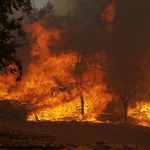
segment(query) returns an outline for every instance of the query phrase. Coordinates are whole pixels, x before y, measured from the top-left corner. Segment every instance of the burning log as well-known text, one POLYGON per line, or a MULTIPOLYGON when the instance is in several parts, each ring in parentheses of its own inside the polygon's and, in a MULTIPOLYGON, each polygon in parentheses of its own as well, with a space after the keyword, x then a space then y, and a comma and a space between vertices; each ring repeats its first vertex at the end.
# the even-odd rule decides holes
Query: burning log
POLYGON ((84 117, 84 100, 83 95, 80 96, 81 102, 81 113, 84 117))

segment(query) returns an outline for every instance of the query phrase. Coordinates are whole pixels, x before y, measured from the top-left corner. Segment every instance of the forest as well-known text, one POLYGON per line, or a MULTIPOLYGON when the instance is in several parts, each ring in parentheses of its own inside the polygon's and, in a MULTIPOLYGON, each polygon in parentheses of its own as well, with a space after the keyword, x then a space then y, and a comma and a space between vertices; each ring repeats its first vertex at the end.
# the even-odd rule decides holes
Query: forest
POLYGON ((0 119, 17 119, 32 121, 70 121, 74 120, 78 121, 101 122, 117 122, 127 124, 150 126, 150 82, 149 77, 150 73, 149 69, 150 65, 150 46, 149 42, 150 36, 149 6, 150 2, 148 1, 141 2, 140 0, 134 1, 125 0, 121 1, 117 0, 90 0, 74 1, 70 2, 70 8, 66 9, 66 13, 58 13, 55 9, 55 5, 50 1, 45 5, 40 8, 35 8, 34 1, 26 0, 13 0, 7 1, 2 0, 0 3, 0 67, 1 71, 0 80, 0 119), (6 111, 7 106, 13 114, 6 111), (15 17, 16 13, 20 13, 20 17, 15 17), (20 114, 18 118, 17 117, 18 112, 20 114))

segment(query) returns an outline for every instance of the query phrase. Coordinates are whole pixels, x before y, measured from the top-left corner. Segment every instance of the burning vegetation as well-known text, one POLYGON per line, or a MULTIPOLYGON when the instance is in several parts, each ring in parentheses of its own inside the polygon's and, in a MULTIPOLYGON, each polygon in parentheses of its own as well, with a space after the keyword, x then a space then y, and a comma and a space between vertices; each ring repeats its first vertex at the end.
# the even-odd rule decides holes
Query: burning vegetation
MULTIPOLYGON (((101 13, 99 8, 93 7, 86 3, 82 3, 70 11, 64 18, 59 16, 51 18, 54 12, 49 10, 50 15, 46 14, 46 9, 50 8, 53 9, 49 3, 42 9, 45 10, 43 17, 40 13, 43 11, 34 10, 36 21, 31 22, 24 27, 29 36, 31 41, 30 46, 31 49, 30 54, 32 60, 29 64, 27 74, 22 76, 20 82, 15 82, 18 75, 15 63, 6 67, 10 72, 0 77, 0 96, 3 101, 4 99, 17 101, 21 104, 25 104, 26 108, 30 108, 27 118, 28 121, 44 121, 48 120, 53 121, 68 121, 72 120, 83 121, 102 122, 100 121, 115 122, 122 122, 127 123, 127 116, 131 123, 140 125, 149 126, 150 113, 149 102, 139 102, 143 100, 142 96, 148 94, 148 88, 143 85, 143 74, 149 55, 146 51, 140 60, 141 53, 139 53, 133 58, 134 53, 129 56, 124 52, 121 57, 117 49, 115 52, 110 51, 108 44, 111 40, 116 30, 113 23, 117 9, 115 7, 115 1, 113 1, 108 4, 106 8, 101 13), (125 62, 123 57, 127 55, 129 62, 125 62), (119 100, 122 102, 123 108, 120 104, 115 106, 119 100), (113 106, 113 110, 108 108, 108 105, 113 106), (12 69, 14 74, 10 73, 12 69), (136 99, 140 96, 139 100, 136 99)), ((33 20, 33 14, 28 17, 33 20)))
POLYGON ((30 103, 34 103, 33 111, 29 115, 28 120, 48 120, 57 121, 63 119, 76 118, 77 120, 81 120, 94 121, 105 108, 108 101, 111 101, 112 98, 110 94, 106 93, 106 84, 102 80, 104 73, 99 71, 96 69, 91 67, 92 63, 91 64, 87 63, 86 66, 81 67, 81 60, 78 60, 84 58, 78 58, 78 54, 76 51, 65 54, 62 54, 59 56, 54 55, 52 56, 48 47, 49 45, 53 44, 51 40, 52 38, 57 41, 60 40, 60 34, 64 32, 54 28, 45 29, 46 20, 40 20, 37 22, 26 26, 26 30, 32 33, 32 39, 36 41, 32 45, 32 50, 30 54, 32 56, 33 60, 28 68, 28 73, 26 76, 22 76, 22 80, 18 83, 15 82, 15 78, 12 74, 8 74, 8 75, 2 78, 1 82, 5 87, 3 93, 1 91, 1 97, 9 98, 17 100, 21 102, 30 103))

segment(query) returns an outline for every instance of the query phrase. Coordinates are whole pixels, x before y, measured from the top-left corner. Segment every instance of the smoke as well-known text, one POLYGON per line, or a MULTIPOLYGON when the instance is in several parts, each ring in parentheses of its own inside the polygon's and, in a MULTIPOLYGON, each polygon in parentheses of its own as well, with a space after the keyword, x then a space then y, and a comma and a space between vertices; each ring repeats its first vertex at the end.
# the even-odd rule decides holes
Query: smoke
MULTIPOLYGON (((148 49, 150 48, 149 41, 150 34, 149 33, 150 27, 150 23, 149 19, 150 13, 149 9, 150 1, 148 0, 143 1, 145 2, 141 2, 141 0, 137 0, 136 2, 133 0, 126 0, 118 1, 120 0, 116 0, 114 1, 114 5, 116 8, 116 13, 114 21, 113 19, 113 24, 115 28, 115 32, 112 38, 112 46, 116 49, 122 49, 117 51, 120 51, 120 53, 123 51, 130 51, 136 48, 139 52, 140 50, 141 49, 148 49)), ((102 15, 106 10, 106 9, 111 2, 112 4, 112 0, 70 0, 52 0, 50 1, 53 5, 54 3, 54 8, 58 14, 62 14, 62 15, 66 13, 74 7, 76 7, 79 3, 83 2, 90 3, 91 6, 95 7, 99 7, 101 11, 101 12, 98 14, 104 16, 102 15)))
POLYGON ((118 49, 118 52, 121 53, 124 51, 129 52, 133 50, 138 51, 142 51, 146 49, 148 50, 150 47, 148 40, 149 42, 150 34, 147 32, 150 31, 150 23, 149 19, 150 13, 149 9, 150 1, 144 1, 142 4, 140 0, 137 0, 136 2, 133 0, 125 0, 121 1, 117 0, 115 2, 116 10, 117 8, 117 13, 115 17, 114 24, 115 28, 115 32, 112 39, 113 48, 118 49))
MULTIPOLYGON (((67 0, 52 0, 50 1, 53 5, 57 15, 64 15, 70 10, 71 12, 74 7, 78 7, 80 3, 90 3, 91 8, 94 10, 94 9, 98 10, 96 16, 93 16, 93 18, 101 20, 99 25, 103 28, 99 31, 101 35, 102 33, 107 38, 107 42, 105 46, 106 47, 101 46, 106 50, 112 54, 115 55, 116 60, 114 61, 119 62, 119 63, 122 68, 132 66, 131 63, 134 59, 139 59, 140 56, 144 57, 146 52, 150 49, 149 38, 150 40, 150 33, 149 35, 150 27, 150 23, 149 18, 150 14, 149 9, 150 1, 147 0, 141 3, 141 2, 142 1, 138 0, 136 2, 133 0, 121 0, 123 1, 117 0, 113 1, 111 0, 105 1, 107 0, 71 0, 73 1, 67 0), (105 30, 106 32, 102 31, 105 30)), ((28 47, 24 47, 23 50, 19 51, 18 55, 22 60, 24 66, 28 65, 29 58, 29 54, 30 48, 28 47)), ((101 38, 99 42, 103 42, 101 40, 101 38)), ((139 65, 138 63, 137 66, 139 65)))
MULTIPOLYGON (((142 61, 141 62, 145 59, 146 53, 149 53, 150 46, 149 42, 150 36, 149 32, 150 30, 150 23, 149 19, 150 13, 149 9, 150 1, 146 0, 147 1, 142 2, 139 0, 136 1, 132 0, 122 0, 124 1, 115 0, 114 4, 116 7, 116 13, 115 18, 113 22, 113 27, 114 25, 115 30, 112 35, 111 40, 109 44, 110 48, 109 50, 114 54, 116 58, 116 62, 120 62, 120 67, 121 69, 125 68, 131 68, 139 67, 140 64, 138 62, 142 61), (134 63, 138 64, 136 66, 134 63)), ((149 72, 148 70, 147 73, 149 72)))
MULTIPOLYGON (((30 94, 26 94, 26 100, 32 99, 30 100, 37 103, 44 101, 50 97, 58 94, 57 90, 64 90, 69 93, 65 88, 69 87, 66 86, 62 88, 58 81, 53 82, 61 87, 58 89, 54 86, 52 92, 47 94, 45 90, 42 89, 48 89, 48 84, 52 83, 53 75, 55 68, 60 69, 56 72, 61 72, 62 74, 56 78, 63 77, 63 73, 67 71, 61 70, 63 67, 63 62, 69 58, 66 54, 69 54, 70 46, 68 41, 63 40, 69 31, 69 28, 73 36, 71 43, 72 49, 78 46, 75 50, 81 54, 85 53, 90 59, 92 54, 96 52, 95 49, 99 51, 102 49, 107 52, 112 56, 113 54, 113 61, 120 67, 117 73, 112 69, 115 76, 118 80, 120 76, 130 79, 132 84, 133 80, 132 79, 139 75, 131 73, 133 68, 138 70, 143 58, 149 50, 150 46, 149 42, 150 36, 149 32, 150 30, 150 23, 149 16, 150 16, 149 7, 150 1, 144 1, 142 4, 140 0, 135 1, 131 0, 83 0, 51 0, 52 5, 53 4, 56 11, 56 25, 63 23, 63 17, 67 14, 68 10, 74 18, 73 23, 68 24, 68 30, 60 34, 60 43, 56 43, 57 40, 53 37, 57 35, 56 30, 61 31, 52 21, 52 19, 43 26, 42 26, 37 30, 39 39, 35 35, 34 30, 38 27, 37 23, 41 21, 40 19, 48 13, 45 7, 41 9, 39 18, 36 11, 32 15, 37 17, 35 20, 40 20, 36 23, 33 23, 34 27, 30 29, 31 34, 35 41, 30 41, 30 35, 27 33, 27 41, 30 45, 22 47, 18 52, 18 55, 22 62, 25 72, 31 60, 30 55, 30 49, 31 51, 30 43, 32 43, 32 49, 36 40, 41 41, 43 45, 37 45, 31 54, 36 53, 37 57, 32 57, 34 61, 30 66, 30 72, 24 79, 33 79, 32 86, 34 82, 33 90, 35 90, 36 85, 40 85, 41 93, 37 89, 37 95, 32 91, 28 89, 30 94), (66 42, 66 49, 64 54, 64 59, 60 62, 62 52, 64 52, 61 43, 63 43, 66 42), (55 29, 52 37, 50 32, 53 27, 55 29), (53 42, 57 45, 55 49, 51 46, 53 42), (61 53, 56 58, 54 57, 56 53, 61 53), (59 65, 52 65, 52 63, 59 62, 59 65), (43 82, 43 77, 47 77, 45 82, 43 82), (77 31, 72 28, 78 26, 77 31), (30 73, 35 73, 33 77, 30 73), (126 69, 127 74, 123 73, 126 69), (51 56, 49 51, 51 47, 51 56), (41 61, 37 62, 40 57, 41 61), (51 73, 52 79, 49 77, 51 73), (123 70, 120 75, 120 70, 123 70), (51 63, 52 67, 49 67, 51 63), (42 78, 39 78, 40 74, 42 78), (36 84, 40 81, 40 84, 36 84), (94 38, 90 38, 94 36, 94 38)), ((106 106, 107 102, 112 100, 107 94, 110 87, 110 94, 119 90, 117 89, 113 89, 114 84, 110 83, 106 80, 108 84, 106 93, 104 92, 107 88, 103 87, 99 93, 97 88, 94 88, 94 84, 92 78, 89 86, 93 87, 93 96, 97 90, 98 98, 94 101, 102 100, 103 106, 106 106), (107 96, 109 98, 106 103, 107 96), (101 91, 105 93, 102 94, 101 91)), ((75 73, 81 71, 78 68, 76 61, 76 57, 75 56, 73 64, 77 66, 73 77, 76 81, 80 78, 75 73)), ((73 97, 62 97, 61 103, 65 102, 67 103, 71 101, 73 97)), ((111 109, 110 106, 114 107, 118 103, 114 97, 113 104, 108 102, 107 109, 111 109)), ((100 112, 102 105, 98 102, 94 108, 95 111, 100 112)), ((88 78, 88 74, 93 72, 89 69, 90 70, 84 78, 86 82, 91 80, 88 78)), ((42 104, 40 109, 51 106, 48 104, 43 102, 43 107, 42 104)), ((82 72, 84 66, 87 70, 86 60, 83 60, 82 72)), ((11 86, 7 92, 13 93, 14 86, 11 86)), ((100 75, 94 72, 90 76, 94 75, 100 77, 100 75)), ((76 99, 81 93, 75 93, 76 99)), ((62 81, 70 82, 65 77, 62 81)), ((56 98, 56 106, 60 105, 56 98)), ((45 16, 45 21, 49 20, 45 16)), ((22 87, 27 87, 23 83, 22 87)), ((85 94, 88 100, 89 96, 85 94)), ((72 58, 69 62, 73 62, 72 58)), ((73 52, 72 56, 76 55, 73 52)), ((90 100, 94 98, 91 96, 90 100)), ((34 22, 33 19, 30 23, 34 22)), ((27 84, 29 82, 25 80, 27 84)), ((86 102, 90 104, 90 101, 86 102)), ((76 107, 76 104, 72 106, 76 107)), ((62 28, 61 24, 59 27, 62 28)), ((16 89, 19 88, 20 84, 16 89)), ((69 88, 74 89, 70 87, 69 88)))
MULTIPOLYGON (((132 49, 149 49, 150 47, 149 43, 149 39, 150 33, 149 35, 150 25, 149 16, 150 14, 149 9, 150 1, 148 0, 144 0, 146 1, 142 2, 139 0, 136 1, 132 0, 126 0, 118 1, 120 0, 115 0, 114 5, 115 5, 117 14, 115 15, 115 19, 113 22, 115 28, 115 32, 112 39, 112 47, 115 49, 123 49, 119 52, 128 50, 129 51, 132 49)), ((76 6, 80 3, 83 2, 87 2, 91 4, 91 6, 95 7, 99 7, 102 11, 99 13, 104 13, 107 7, 112 1, 111 0, 105 1, 107 0, 70 0, 51 0, 50 2, 53 4, 57 14, 59 14, 63 15, 76 6)), ((18 16, 18 12, 14 14, 18 16)))
MULTIPOLYGON (((116 58, 116 61, 120 61, 120 64, 123 65, 130 64, 131 60, 132 62, 133 57, 138 56, 136 57, 142 56, 144 57, 146 52, 149 51, 150 47, 149 41, 150 37, 149 30, 150 32, 150 22, 149 18, 150 14, 149 8, 150 2, 149 0, 144 0, 146 1, 142 2, 139 0, 136 1, 132 0, 121 0, 123 1, 117 0, 114 1, 110 0, 75 0, 53 0, 49 1, 53 4, 57 15, 64 15, 70 10, 71 12, 73 8, 79 6, 80 2, 90 3, 90 6, 100 11, 98 13, 97 11, 97 16, 93 16, 93 18, 99 18, 100 20, 104 22, 99 24, 102 26, 103 30, 106 30, 105 35, 105 36, 108 40, 107 45, 105 45, 105 50, 106 50, 114 54, 116 58), (108 8, 112 8, 116 10, 114 15, 113 13, 108 11, 108 8), (107 16, 112 17, 109 21, 107 16), (102 23, 106 23, 105 24, 104 28, 102 23)), ((31 60, 30 55, 30 51, 31 49, 29 45, 25 46, 18 50, 18 55, 21 60, 24 67, 24 71, 25 73, 27 67, 29 64, 31 60)), ((29 36, 28 34, 27 36, 27 41, 24 41, 30 43, 29 36)), ((97 31, 101 34, 105 32, 102 31, 97 31)), ((100 42, 103 44, 100 38, 100 42)))

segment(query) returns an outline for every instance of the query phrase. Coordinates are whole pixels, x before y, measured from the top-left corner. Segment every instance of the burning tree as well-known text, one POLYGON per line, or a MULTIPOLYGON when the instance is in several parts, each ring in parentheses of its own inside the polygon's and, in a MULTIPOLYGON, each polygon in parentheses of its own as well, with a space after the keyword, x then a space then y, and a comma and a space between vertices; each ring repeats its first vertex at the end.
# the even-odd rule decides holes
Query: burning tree
MULTIPOLYGON (((90 66, 92 66, 93 62, 92 58, 95 57, 95 54, 99 55, 101 54, 100 52, 104 41, 103 36, 103 34, 98 32, 100 29, 101 20, 100 16, 97 16, 98 11, 89 6, 91 5, 88 3, 81 2, 75 7, 70 11, 68 13, 66 16, 64 26, 67 30, 67 32, 64 36, 65 41, 63 45, 62 43, 61 46, 64 45, 64 47, 63 51, 68 52, 75 52, 77 57, 73 64, 72 70, 69 71, 73 72, 71 74, 75 82, 73 83, 68 83, 74 85, 74 88, 77 88, 81 93, 80 92, 81 109, 81 113, 84 117, 85 112, 84 107, 85 107, 84 96, 84 91, 89 91, 90 87, 91 87, 98 82, 96 72, 91 76, 89 75, 92 73, 89 73, 94 71, 94 69, 92 70, 90 66), (91 82, 92 83, 88 82, 93 78, 93 83, 91 82), (85 74, 90 77, 85 77, 85 74)), ((102 71, 101 74, 103 74, 102 71)))
MULTIPOLYGON (((31 54, 34 59, 34 63, 32 64, 31 68, 36 68, 37 71, 34 73, 38 76, 45 75, 46 79, 44 82, 40 81, 45 88, 49 88, 50 93, 47 93, 47 98, 49 95, 49 104, 43 105, 43 107, 48 108, 52 108, 59 107, 65 104, 72 107, 71 109, 76 108, 74 115, 80 116, 79 111, 80 109, 82 115, 85 118, 96 118, 99 114, 106 106, 107 102, 111 100, 111 96, 107 93, 104 93, 106 84, 101 81, 104 75, 102 71, 101 72, 91 67, 93 63, 92 57, 96 57, 96 54, 100 55, 101 48, 99 48, 101 43, 99 38, 102 36, 98 31, 99 23, 102 21, 99 15, 95 21, 94 17, 97 12, 93 9, 91 9, 89 5, 81 3, 78 7, 73 9, 66 17, 66 20, 62 24, 61 28, 65 26, 65 29, 61 30, 57 28, 53 28, 53 26, 51 23, 53 20, 46 17, 31 25, 26 27, 26 31, 31 32, 33 38, 36 41, 33 47, 31 54), (53 106, 52 101, 57 104, 53 106), (80 107, 78 101, 78 100, 80 98, 80 107), (94 19, 94 24, 92 23, 92 19, 94 19), (53 70, 53 73, 50 73, 50 70, 53 70), (103 104, 101 108, 99 106, 103 104), (79 10, 76 8, 80 8, 79 10), (85 103, 85 99, 87 99, 85 103)), ((41 101, 36 101, 39 106, 41 101)), ((38 105, 36 109, 41 109, 38 105)), ((45 99, 42 103, 46 103, 45 99)), ((46 91, 42 91, 45 93, 48 89, 46 91)))
MULTIPOLYGON (((109 37, 109 43, 111 45, 109 49, 107 46, 108 51, 107 55, 108 59, 107 59, 109 63, 106 67, 101 64, 108 64, 106 63, 101 63, 105 60, 101 57, 95 60, 95 68, 96 68, 103 71, 108 74, 109 79, 106 79, 107 84, 108 82, 108 87, 109 91, 113 92, 121 101, 123 105, 124 113, 124 123, 127 124, 127 118, 128 108, 130 105, 134 106, 136 101, 141 101, 147 91, 147 85, 145 82, 145 66, 148 56, 148 52, 143 50, 142 52, 136 48, 133 48, 133 46, 130 41, 125 41, 128 39, 124 39, 123 35, 126 36, 126 34, 123 29, 119 25, 119 29, 116 29, 115 34, 111 34, 112 38, 111 40, 109 37), (120 37, 120 39, 117 38, 120 37)), ((114 20, 114 11, 115 13, 114 1, 112 1, 105 11, 104 13, 101 13, 102 17, 102 20, 106 20, 108 24, 107 27, 107 32, 112 33, 113 29, 112 23, 113 19, 114 21, 113 25, 116 25, 116 28, 118 24, 118 22, 114 20)), ((122 15, 121 13, 121 18, 116 18, 119 19, 119 24, 121 21, 122 15)), ((131 37, 131 34, 127 32, 128 36, 131 37)))
POLYGON ((41 119, 40 109, 46 112, 48 116, 47 119, 54 120, 64 116, 68 117, 79 116, 81 117, 79 112, 79 108, 77 108, 79 105, 78 101, 79 97, 82 98, 83 93, 87 100, 85 103, 84 107, 81 108, 81 112, 83 115, 83 108, 85 112, 83 116, 89 119, 95 119, 99 114, 106 106, 107 102, 111 100, 111 96, 103 91, 107 89, 105 89, 105 83, 102 82, 103 74, 101 74, 92 68, 89 67, 91 63, 88 63, 88 59, 84 59, 84 70, 82 70, 82 82, 80 82, 80 75, 77 69, 76 61, 78 58, 78 53, 75 51, 69 51, 66 53, 58 50, 59 54, 54 51, 58 49, 53 49, 53 43, 60 44, 63 39, 61 35, 65 34, 66 30, 59 30, 56 28, 47 28, 49 25, 49 18, 42 18, 44 19, 27 26, 26 25, 26 30, 32 34, 32 39, 35 41, 32 47, 31 55, 33 58, 33 62, 30 64, 28 73, 27 78, 25 76, 24 80, 30 89, 34 90, 34 95, 31 90, 27 90, 28 95, 26 98, 27 100, 30 92, 32 99, 37 106, 33 112, 34 113, 38 113, 41 119), (102 102, 103 105, 100 110, 99 106, 102 102), (30 82, 33 84, 30 87, 30 82), (30 81, 28 82, 27 79, 30 81))
POLYGON ((143 59, 140 55, 139 57, 131 55, 129 56, 119 56, 120 58, 119 60, 117 55, 113 57, 113 58, 110 69, 109 68, 108 74, 112 82, 111 85, 114 90, 113 90, 122 102, 124 111, 124 123, 127 124, 128 111, 128 107, 133 105, 137 101, 141 101, 143 96, 143 93, 144 95, 146 90, 145 81, 144 72, 146 61, 148 57, 148 55, 146 55, 143 59), (123 60, 125 57, 128 61, 123 60))
MULTIPOLYGON (((105 52, 102 50, 103 44, 103 36, 106 32, 99 33, 105 25, 98 14, 99 14, 99 10, 92 9, 88 4, 81 4, 78 7, 72 11, 66 17, 66 21, 61 23, 61 28, 57 28, 60 26, 54 26, 53 19, 47 16, 33 23, 26 26, 26 31, 31 33, 31 41, 32 41, 30 54, 32 59, 32 61, 29 66, 27 75, 24 75, 20 83, 16 83, 10 75, 1 79, 0 85, 6 88, 1 89, 1 97, 17 100, 34 105, 32 111, 29 115, 28 120, 50 120, 59 120, 62 118, 76 117, 78 120, 82 119, 90 121, 94 121, 105 108, 106 104, 112 99, 111 95, 106 92, 106 83, 102 81, 105 74, 102 70, 98 70, 93 67, 94 61, 93 57, 102 57, 105 52), (78 12, 78 8, 80 8, 78 12)), ((106 56, 102 58, 106 61, 106 56)))

